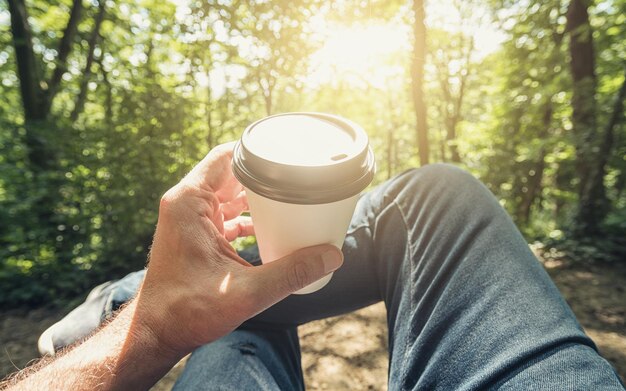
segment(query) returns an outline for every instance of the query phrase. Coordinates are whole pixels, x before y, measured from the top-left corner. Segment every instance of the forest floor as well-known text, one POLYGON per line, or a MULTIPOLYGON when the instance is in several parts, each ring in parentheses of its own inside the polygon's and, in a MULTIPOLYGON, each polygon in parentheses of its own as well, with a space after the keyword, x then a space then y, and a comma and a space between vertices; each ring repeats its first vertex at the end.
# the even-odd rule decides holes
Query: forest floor
MULTIPOLYGON (((302 362, 307 390, 385 390, 387 381, 387 331, 384 306, 380 303, 350 314, 310 323, 299 329, 302 348, 302 362)), ((572 264, 559 260, 549 259, 542 262, 590 337, 594 340, 603 356, 616 368, 622 379, 626 379, 626 263, 609 263, 588 265, 572 264)), ((28 311, 16 310, 0 314, 0 378, 24 366, 38 356, 36 342, 41 332, 58 320, 68 311, 50 308, 40 308, 28 311)), ((157 391, 170 390, 184 365, 184 359, 151 389, 157 391)))

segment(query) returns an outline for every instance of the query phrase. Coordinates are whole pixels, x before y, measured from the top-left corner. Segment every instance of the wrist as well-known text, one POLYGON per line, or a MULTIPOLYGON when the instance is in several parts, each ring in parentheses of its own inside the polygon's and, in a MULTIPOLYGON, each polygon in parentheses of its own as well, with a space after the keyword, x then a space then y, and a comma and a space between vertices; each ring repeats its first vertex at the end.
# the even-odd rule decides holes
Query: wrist
POLYGON ((184 357, 188 352, 173 346, 172 341, 169 341, 166 336, 170 330, 166 330, 167 325, 163 325, 161 321, 163 317, 145 308, 139 303, 135 302, 131 321, 128 334, 129 343, 139 346, 153 357, 162 359, 165 361, 177 361, 184 357))
POLYGON ((137 389, 146 389, 155 383, 177 363, 185 355, 172 350, 166 345, 162 344, 158 336, 150 324, 137 313, 137 304, 135 300, 124 308, 114 322, 119 321, 128 325, 125 339, 118 357, 112 370, 115 376, 112 377, 111 382, 106 388, 114 390, 137 389))
POLYGON ((155 360, 175 363, 187 354, 186 353, 172 348, 156 333, 154 329, 143 322, 136 319, 132 320, 128 335, 128 344, 135 346, 143 352, 149 357, 155 360))

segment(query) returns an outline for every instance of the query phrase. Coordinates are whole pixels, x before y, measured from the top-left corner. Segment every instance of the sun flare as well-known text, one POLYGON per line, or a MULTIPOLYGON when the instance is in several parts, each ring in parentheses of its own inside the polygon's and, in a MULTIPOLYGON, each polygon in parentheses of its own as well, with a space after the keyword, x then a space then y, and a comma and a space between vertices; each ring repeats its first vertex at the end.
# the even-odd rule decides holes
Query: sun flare
POLYGON ((311 57, 311 70, 310 79, 314 84, 331 83, 339 78, 352 83, 369 83, 379 87, 383 85, 390 75, 403 71, 403 60, 411 51, 410 32, 405 26, 401 26, 391 23, 384 24, 373 24, 348 26, 332 25, 325 28, 325 44, 311 57))

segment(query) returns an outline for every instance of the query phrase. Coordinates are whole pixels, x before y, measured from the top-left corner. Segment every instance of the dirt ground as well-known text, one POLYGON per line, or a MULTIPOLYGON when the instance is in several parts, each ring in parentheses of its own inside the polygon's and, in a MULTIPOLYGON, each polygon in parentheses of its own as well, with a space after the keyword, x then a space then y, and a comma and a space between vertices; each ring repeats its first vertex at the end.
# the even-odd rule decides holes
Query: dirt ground
MULTIPOLYGON (((299 331, 302 348, 302 362, 307 390, 386 390, 387 376, 387 333, 384 305, 378 304, 344 316, 313 322, 301 327, 299 331)), ((603 356, 612 363, 622 378, 626 380, 626 264, 570 265, 557 260, 547 260, 544 265, 576 314, 588 335, 594 340, 603 356)), ((0 314, 0 378, 24 366, 37 357, 36 342, 41 332, 63 316, 66 311, 44 308, 27 311, 13 311, 0 314)), ((151 390, 159 391, 170 390, 184 365, 184 359, 151 390)))

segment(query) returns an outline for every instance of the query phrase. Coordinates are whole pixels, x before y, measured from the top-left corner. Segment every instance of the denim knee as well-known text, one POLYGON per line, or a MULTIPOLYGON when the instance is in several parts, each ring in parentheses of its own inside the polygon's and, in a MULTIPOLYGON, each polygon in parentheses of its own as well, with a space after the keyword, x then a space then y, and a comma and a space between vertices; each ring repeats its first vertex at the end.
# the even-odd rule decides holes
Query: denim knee
POLYGON ((482 183, 470 173, 463 169, 453 165, 445 163, 434 163, 422 167, 409 170, 402 175, 406 175, 406 186, 415 190, 432 189, 441 188, 439 189, 455 193, 474 188, 478 185, 479 187, 483 187, 482 183))
POLYGON ((460 207, 469 211, 484 210, 483 206, 493 207, 495 199, 485 185, 467 171, 452 165, 443 163, 436 163, 409 170, 397 177, 389 195, 398 203, 407 206, 418 203, 422 206, 437 204, 445 205, 449 208, 456 208, 460 207))

